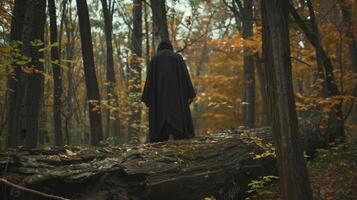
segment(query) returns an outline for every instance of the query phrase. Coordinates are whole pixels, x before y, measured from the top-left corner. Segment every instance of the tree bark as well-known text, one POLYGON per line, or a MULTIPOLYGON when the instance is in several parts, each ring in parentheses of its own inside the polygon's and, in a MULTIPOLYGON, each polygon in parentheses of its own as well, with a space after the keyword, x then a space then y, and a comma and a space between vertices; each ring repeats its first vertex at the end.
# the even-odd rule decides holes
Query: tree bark
MULTIPOLYGON (((312 32, 315 36, 316 44, 317 46, 321 46, 319 30, 317 25, 314 8, 311 0, 307 0, 306 2, 307 4, 310 18, 311 30, 312 32)), ((317 73, 318 73, 317 77, 320 79, 325 80, 323 65, 323 56, 321 50, 321 48, 315 48, 316 59, 317 63, 317 73)), ((326 92, 326 89, 324 83, 322 89, 321 93, 323 96, 326 92)))
POLYGON ((79 22, 82 49, 82 53, 84 69, 85 79, 87 91, 88 108, 90 123, 91 138, 90 139, 92 145, 97 146, 101 141, 103 136, 102 131, 102 125, 100 109, 100 100, 98 83, 95 70, 92 39, 90 25, 88 9, 87 2, 86 0, 76 0, 77 4, 77 10, 79 22))
POLYGON ((131 102, 131 114, 129 120, 129 135, 130 139, 129 139, 131 143, 139 143, 138 133, 140 132, 141 116, 141 100, 140 102, 141 94, 141 77, 142 43, 142 0, 133 0, 133 29, 131 41, 132 55, 132 61, 130 67, 131 67, 129 75, 130 79, 129 88, 129 95, 131 102))
POLYGON ((342 17, 344 25, 345 33, 348 39, 348 44, 350 60, 351 60, 352 68, 353 72, 357 73, 357 45, 356 40, 353 33, 353 28, 352 9, 353 9, 352 5, 350 5, 348 1, 344 0, 340 0, 339 2, 341 11, 342 13, 342 17))
POLYGON ((144 18, 145 34, 145 43, 146 51, 145 62, 146 66, 149 66, 150 60, 151 59, 150 52, 150 32, 148 18, 148 5, 144 4, 144 18))
POLYGON ((113 55, 112 34, 112 16, 113 8, 110 0, 107 4, 107 0, 101 0, 104 18, 104 25, 106 41, 106 76, 107 100, 110 107, 114 107, 114 109, 107 109, 107 123, 106 136, 112 136, 118 139, 123 138, 120 135, 120 130, 119 107, 119 102, 118 95, 116 89, 116 80, 115 75, 113 55))
MULTIPOLYGON (((67 137, 66 143, 68 144, 73 143, 71 144, 76 144, 74 140, 71 139, 74 138, 73 134, 69 134, 69 129, 73 129, 72 124, 73 126, 75 107, 74 92, 73 69, 73 65, 71 62, 67 62, 66 67, 67 65, 67 83, 66 100, 65 98, 66 104, 65 126, 66 134, 66 139, 67 137)), ((66 32, 66 42, 65 47, 66 51, 66 59, 68 60, 72 60, 74 55, 75 38, 74 37, 75 32, 72 19, 72 8, 71 4, 68 4, 68 15, 62 15, 65 17, 64 22, 64 24, 66 32)))
MULTIPOLYGON (((7 84, 9 89, 7 93, 8 103, 9 108, 7 114, 7 118, 9 119, 8 124, 7 147, 17 147, 20 143, 20 136, 18 130, 17 132, 18 109, 16 105, 20 97, 19 94, 19 85, 21 74, 21 66, 19 66, 14 63, 13 65, 13 72, 9 75, 7 84)), ((11 24, 10 41, 13 43, 17 43, 19 44, 14 44, 14 48, 19 52, 21 47, 19 43, 22 39, 23 26, 24 20, 25 11, 26 11, 27 0, 15 0, 11 24)))
POLYGON ((25 5, 26 9, 24 16, 24 20, 22 34, 22 54, 30 58, 29 62, 22 66, 21 66, 18 79, 15 103, 16 105, 14 111, 11 131, 14 132, 20 142, 16 145, 23 145, 28 148, 33 148, 37 146, 38 140, 38 127, 40 107, 41 98, 43 97, 43 63, 39 60, 43 58, 43 52, 39 52, 39 48, 43 48, 44 34, 44 27, 46 15, 45 14, 46 2, 41 0, 34 0, 29 2, 25 5))
MULTIPOLYGON (((138 199, 169 200, 195 200, 213 196, 218 200, 231 199, 244 200, 249 183, 260 176, 277 175, 275 158, 270 154, 255 159, 255 155, 261 155, 269 149, 268 144, 271 140, 269 127, 257 130, 250 130, 245 132, 238 130, 234 133, 224 132, 194 139, 149 144, 137 146, 122 146, 91 149, 86 149, 75 147, 58 147, 45 150, 41 149, 10 151, 0 155, 0 170, 6 169, 3 175, 11 182, 43 192, 72 199, 85 200, 97 199, 106 200, 138 199), (256 135, 256 139, 250 139, 246 134, 256 135), (14 180, 10 177, 19 177, 14 180)), ((20 199, 41 199, 29 193, 18 191, 0 184, 3 200, 14 199, 14 194, 20 199)))
POLYGON ((297 200, 312 200, 312 196, 307 169, 303 155, 303 151, 299 134, 292 81, 290 53, 290 47, 288 21, 288 1, 282 0, 262 0, 263 47, 269 99, 269 114, 271 118, 273 137, 276 149, 282 197, 282 199, 297 200))
MULTIPOLYGON (((247 46, 243 46, 243 59, 244 67, 243 65, 244 79, 244 86, 242 96, 242 115, 241 120, 244 126, 251 128, 255 126, 255 75, 254 56, 251 50, 247 46)), ((230 6, 225 0, 224 3, 233 13, 236 21, 236 26, 238 31, 242 32, 242 36, 244 40, 249 40, 253 35, 253 0, 243 0, 243 2, 240 0, 233 0, 230 6)))
POLYGON ((169 39, 168 27, 167 23, 166 12, 166 7, 165 0, 151 0, 151 4, 153 23, 153 41, 152 41, 154 49, 156 50, 161 40, 165 39, 169 39))
POLYGON ((319 52, 324 66, 324 71, 325 83, 327 91, 327 96, 333 96, 341 94, 335 82, 335 77, 333 71, 333 67, 330 59, 323 48, 319 42, 317 35, 312 32, 305 24, 303 20, 297 12, 293 5, 289 3, 288 8, 295 21, 302 30, 304 33, 306 37, 313 46, 315 48, 316 52, 319 52))
MULTIPOLYGON (((254 60, 254 56, 251 51, 248 47, 244 47, 244 65, 243 69, 244 73, 244 92, 242 100, 243 100, 242 108, 243 114, 242 114, 244 126, 251 128, 255 127, 255 73, 254 60)), ((249 40, 253 35, 253 0, 244 0, 244 6, 242 11, 242 36, 244 40, 249 40)))
MULTIPOLYGON (((55 145, 58 146, 63 146, 62 124, 62 120, 61 116, 62 112, 61 110, 62 100, 62 74, 61 69, 59 65, 59 57, 58 44, 51 47, 51 63, 53 71, 53 78, 54 82, 53 93, 53 119, 54 123, 55 145)), ((57 39, 57 22, 55 2, 54 0, 48 0, 48 8, 50 19, 50 39, 51 45, 53 45, 58 42, 57 39)))
POLYGON ((262 60, 257 53, 255 56, 255 65, 257 70, 258 78, 260 86, 260 92, 263 103, 263 107, 262 126, 267 126, 270 120, 269 118, 268 109, 268 102, 267 98, 268 98, 267 92, 266 77, 263 64, 261 60, 262 60))
MULTIPOLYGON (((288 8, 290 13, 293 17, 298 25, 302 30, 307 38, 314 47, 319 56, 324 67, 324 86, 326 90, 322 95, 324 97, 339 96, 340 92, 337 86, 336 81, 333 70, 333 66, 330 59, 321 45, 318 38, 316 34, 309 29, 299 15, 293 5, 289 1, 288 8)), ((329 126, 326 130, 325 134, 327 143, 335 141, 338 138, 344 138, 345 136, 344 129, 344 125, 342 109, 342 102, 333 107, 334 111, 329 115, 328 122, 329 126)))

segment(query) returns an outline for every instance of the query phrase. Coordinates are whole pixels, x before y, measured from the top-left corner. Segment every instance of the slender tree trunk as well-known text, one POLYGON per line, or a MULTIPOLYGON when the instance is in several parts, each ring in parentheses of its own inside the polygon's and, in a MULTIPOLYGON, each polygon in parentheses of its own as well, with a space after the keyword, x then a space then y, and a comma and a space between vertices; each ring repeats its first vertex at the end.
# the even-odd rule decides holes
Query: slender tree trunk
POLYGON ((258 76, 260 87, 260 92, 262 99, 263 103, 263 107, 262 126, 267 126, 269 121, 270 121, 268 113, 267 87, 266 84, 266 75, 264 71, 264 68, 258 54, 255 55, 255 60, 258 76))
MULTIPOLYGON (((324 86, 326 90, 326 94, 323 94, 324 97, 339 96, 340 92, 337 86, 336 81, 333 70, 333 66, 330 59, 321 45, 318 38, 316 34, 309 29, 299 15, 293 5, 289 1, 288 8, 290 13, 293 17, 298 25, 302 30, 307 38, 314 47, 319 54, 324 67, 324 86)), ((326 142, 331 142, 338 138, 344 138, 345 135, 344 130, 344 125, 342 109, 342 103, 341 103, 334 106, 334 112, 331 113, 328 120, 328 127, 325 134, 326 138, 326 142)))
POLYGON ((156 50, 161 40, 165 39, 169 39, 168 27, 167 23, 165 3, 165 0, 151 0, 151 5, 153 21, 153 46, 156 50))
MULTIPOLYGON (((53 91, 53 118, 54 122, 55 140, 55 146, 63 146, 62 125, 61 111, 62 85, 62 74, 60 66, 58 65, 59 61, 59 53, 57 45, 51 47, 51 63, 53 71, 54 86, 53 91)), ((50 19, 50 37, 51 45, 57 44, 57 34, 56 9, 54 0, 48 0, 48 7, 50 19)))
POLYGON ((310 187, 309 179, 307 170, 303 155, 302 145, 300 143, 299 131, 293 90, 291 69, 289 32, 288 27, 288 1, 282 0, 262 0, 263 47, 269 99, 269 113, 272 120, 273 134, 277 155, 280 178, 280 183, 282 195, 282 199, 297 200, 312 200, 312 193, 310 187))
POLYGON ((326 89, 328 90, 327 92, 327 96, 330 96, 339 95, 340 93, 335 82, 335 77, 333 71, 333 67, 330 59, 323 48, 319 42, 317 35, 315 34, 311 31, 309 29, 305 24, 303 20, 299 15, 293 5, 289 3, 289 10, 295 21, 302 30, 304 33, 306 37, 316 50, 316 52, 320 52, 321 59, 323 63, 324 69, 324 73, 326 89))
POLYGON ((118 96, 116 90, 116 80, 115 75, 113 55, 112 34, 112 13, 113 11, 111 5, 108 5, 107 0, 101 0, 103 11, 104 18, 106 43, 106 72, 107 100, 109 105, 115 109, 108 108, 107 113, 107 123, 106 136, 113 136, 118 137, 120 130, 119 107, 118 96))
POLYGON ((93 48, 89 17, 87 2, 86 0, 76 0, 77 4, 77 10, 79 22, 81 39, 82 51, 85 79, 87 91, 88 109, 90 122, 91 140, 91 144, 97 146, 102 139, 103 136, 102 131, 102 124, 101 117, 99 89, 95 69, 93 52, 93 48))
MULTIPOLYGON (((21 76, 21 67, 13 63, 13 71, 8 78, 8 87, 9 89, 7 95, 9 107, 7 114, 8 124, 7 147, 17 147, 20 143, 20 136, 18 131, 17 131, 18 109, 16 104, 20 98, 19 93, 19 84, 21 76)), ((11 26, 10 41, 17 44, 13 46, 19 51, 20 45, 18 42, 22 40, 22 36, 24 19, 25 12, 26 10, 27 0, 15 0, 12 18, 11 26)))
POLYGON ((146 66, 149 66, 150 58, 151 60, 150 51, 150 33, 148 19, 148 7, 145 3, 144 5, 144 17, 145 31, 145 35, 146 43, 145 41, 146 51, 146 57, 145 55, 146 66))
MULTIPOLYGON (((69 131, 72 127, 73 116, 75 111, 74 108, 75 108, 74 103, 75 105, 74 97, 74 93, 73 72, 73 65, 71 62, 67 62, 67 85, 66 100, 65 98, 67 108, 66 115, 66 124, 65 122, 66 128, 66 135, 67 141, 66 139, 67 144, 73 143, 72 139, 73 135, 73 130, 71 135, 69 131)), ((66 46, 65 44, 66 52, 66 59, 68 60, 72 60, 74 55, 74 31, 73 26, 69 23, 73 23, 72 20, 72 15, 71 13, 72 9, 71 4, 68 4, 68 16, 64 15, 65 16, 64 23, 66 31, 66 46)))
POLYGON ((133 0, 133 31, 132 35, 131 44, 133 56, 132 62, 130 67, 131 67, 129 75, 130 79, 129 90, 129 94, 131 102, 131 115, 129 121, 129 135, 131 143, 138 143, 139 141, 138 134, 140 130, 141 120, 141 104, 140 100, 141 90, 141 69, 142 47, 142 0, 133 0))
MULTIPOLYGON (((312 32, 315 36, 316 44, 317 46, 321 46, 320 40, 320 36, 319 31, 316 20, 314 9, 311 0, 307 0, 306 2, 308 7, 310 19, 311 28, 312 32)), ((317 77, 322 80, 325 80, 324 72, 323 67, 323 61, 322 57, 323 57, 321 50, 321 48, 315 48, 316 59, 317 63, 317 73, 318 73, 317 77)), ((326 89, 324 84, 321 85, 323 86, 322 89, 321 93, 323 96, 326 92, 326 89)))
POLYGON ((353 5, 349 4, 350 3, 346 0, 340 0, 339 5, 340 3, 340 7, 342 14, 343 21, 345 29, 345 33, 348 39, 348 44, 350 60, 351 60, 352 68, 353 72, 357 72, 357 45, 356 40, 353 33, 353 24, 352 13, 353 5))
MULTIPOLYGON (((243 112, 243 122, 246 127, 253 128, 255 124, 255 73, 254 60, 254 56, 248 47, 244 47, 244 92, 242 100, 243 100, 242 108, 243 112)), ((242 35, 244 40, 249 40, 253 35, 253 0, 244 0, 244 7, 242 11, 242 35)))
POLYGON ((125 63, 122 58, 121 45, 118 38, 117 37, 115 38, 116 52, 117 56, 120 63, 119 71, 120 79, 121 83, 123 84, 125 89, 127 89, 128 88, 127 83, 127 78, 125 74, 125 70, 124 69, 125 63))

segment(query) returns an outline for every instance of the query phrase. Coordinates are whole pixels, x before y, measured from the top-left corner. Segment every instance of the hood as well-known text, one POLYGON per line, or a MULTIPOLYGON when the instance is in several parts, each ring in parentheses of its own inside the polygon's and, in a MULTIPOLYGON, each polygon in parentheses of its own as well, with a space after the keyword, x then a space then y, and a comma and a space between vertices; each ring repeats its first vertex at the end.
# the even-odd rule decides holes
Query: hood
POLYGON ((167 40, 165 39, 161 41, 157 49, 157 51, 163 50, 166 49, 173 50, 173 47, 170 41, 171 40, 167 40))

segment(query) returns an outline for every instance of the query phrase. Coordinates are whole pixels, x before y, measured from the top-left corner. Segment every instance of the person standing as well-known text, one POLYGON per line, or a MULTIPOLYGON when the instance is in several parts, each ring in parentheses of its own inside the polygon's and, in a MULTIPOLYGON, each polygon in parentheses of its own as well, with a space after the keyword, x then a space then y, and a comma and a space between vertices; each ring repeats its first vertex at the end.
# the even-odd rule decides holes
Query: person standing
POLYGON ((181 55, 174 52, 172 44, 169 40, 162 40, 157 49, 157 53, 151 60, 147 70, 147 75, 141 101, 145 103, 149 108, 149 142, 158 142, 167 141, 171 134, 174 139, 188 139, 194 137, 194 130, 189 105, 196 96, 188 70, 184 60, 181 55))

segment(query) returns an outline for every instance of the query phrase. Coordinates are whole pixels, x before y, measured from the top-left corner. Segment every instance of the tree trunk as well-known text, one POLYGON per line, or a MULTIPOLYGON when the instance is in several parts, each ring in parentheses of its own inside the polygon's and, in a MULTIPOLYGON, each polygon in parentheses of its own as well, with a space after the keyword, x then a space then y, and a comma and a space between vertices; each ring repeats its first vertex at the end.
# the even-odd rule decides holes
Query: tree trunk
MULTIPOLYGON (((324 82, 324 86, 326 89, 326 94, 322 94, 326 97, 337 96, 341 95, 337 86, 336 81, 333 70, 333 66, 330 59, 321 45, 318 38, 316 34, 309 30, 309 29, 299 15, 293 5, 289 1, 288 8, 290 13, 293 17, 298 25, 302 30, 307 38, 314 47, 316 51, 321 58, 324 68, 324 75, 325 79, 324 82)), ((325 136, 328 143, 332 142, 336 139, 345 137, 344 129, 344 125, 342 109, 342 103, 335 105, 334 108, 334 112, 330 114, 328 121, 329 126, 326 130, 325 136)))
POLYGON ((316 51, 320 53, 321 59, 323 63, 324 69, 325 84, 327 91, 327 96, 332 96, 339 95, 340 93, 335 82, 335 77, 333 71, 333 67, 330 59, 325 51, 319 42, 319 40, 317 36, 311 31, 309 29, 305 24, 304 21, 299 15, 293 5, 289 3, 288 8, 295 21, 302 30, 309 41, 312 44, 316 51))
MULTIPOLYGON (((61 110, 62 86, 62 74, 60 66, 58 65, 59 61, 59 53, 57 45, 51 47, 51 63, 53 71, 54 86, 53 90, 53 117, 54 123, 55 145, 58 146, 63 146, 62 125, 62 120, 61 116, 62 112, 61 110)), ((48 0, 48 8, 50 19, 50 37, 51 45, 57 44, 57 30, 56 13, 55 0, 48 0)))
MULTIPOLYGON (((308 7, 310 19, 311 28, 312 32, 315 36, 316 44, 317 46, 321 46, 319 30, 317 25, 314 8, 313 7, 312 2, 311 0, 307 0, 306 2, 308 7)), ((323 67, 323 61, 322 57, 323 57, 321 50, 321 48, 315 48, 316 59, 317 63, 317 73, 318 73, 317 77, 322 80, 325 80, 324 72, 323 67)), ((326 91, 325 84, 322 84, 322 89, 321 94, 324 95, 325 95, 326 91)))
POLYGON ((151 0, 151 5, 153 21, 153 46, 156 50, 161 40, 165 39, 169 39, 168 27, 167 23, 166 12, 166 7, 165 0, 151 0))
MULTIPOLYGON (((200 200, 213 195, 217 200, 225 200, 230 199, 241 200, 245 198, 249 183, 261 176, 276 175, 276 159, 271 155, 254 158, 268 151, 266 144, 270 141, 270 128, 263 128, 259 130, 250 130, 246 132, 236 130, 238 134, 222 132, 208 136, 196 138, 192 140, 183 140, 135 146, 123 146, 92 149, 86 149, 75 147, 65 147, 39 150, 23 151, 10 151, 0 155, 0 169, 4 171, 3 177, 14 183, 43 192, 72 199, 85 200, 121 200, 126 199, 139 200, 200 200), (256 134, 256 139, 251 139, 245 134, 256 134)), ((17 190, 0 184, 3 200, 18 199, 34 199, 39 200, 44 199, 39 196, 17 190)))
POLYGON ((348 39, 348 44, 350 60, 351 60, 352 68, 353 72, 357 73, 357 45, 356 40, 353 33, 353 28, 352 9, 352 5, 349 5, 349 2, 345 0, 340 0, 339 5, 340 3, 340 8, 342 13, 342 17, 344 25, 345 33, 348 39))
POLYGON ((108 104, 115 109, 107 108, 107 122, 106 137, 110 136, 114 137, 119 138, 120 133, 119 105, 117 92, 116 89, 116 80, 115 75, 113 55, 112 34, 112 14, 113 10, 112 5, 107 4, 107 0, 101 0, 104 18, 104 25, 106 41, 106 66, 107 64, 106 70, 107 98, 108 104))
MULTIPOLYGON (((254 56, 251 51, 248 47, 244 47, 244 92, 242 100, 243 100, 242 108, 243 112, 242 116, 243 118, 243 123, 245 127, 253 128, 255 124, 255 73, 254 60, 254 56)), ((253 0, 244 0, 244 7, 242 11, 242 35, 244 40, 249 40, 253 35, 253 0)))
POLYGON ((150 60, 151 59, 150 52, 150 34, 148 18, 148 5, 144 4, 144 17, 145 33, 145 37, 146 41, 145 42, 146 50, 146 54, 145 58, 146 66, 149 66, 150 60))
POLYGON ((141 75, 142 41, 142 0, 133 0, 133 29, 131 43, 133 57, 130 68, 131 67, 129 75, 131 81, 129 83, 129 95, 131 102, 131 114, 129 120, 129 135, 131 143, 138 143, 139 141, 138 133, 140 132, 141 118, 141 103, 140 99, 141 91, 141 75))
POLYGON ((28 63, 21 67, 19 74, 16 92, 15 107, 10 131, 11 130, 17 138, 16 140, 20 141, 17 145, 21 144, 28 148, 33 148, 37 146, 38 138, 38 127, 41 97, 43 97, 43 63, 39 60, 43 58, 43 52, 39 52, 39 48, 43 48, 44 34, 44 27, 46 15, 45 14, 46 2, 41 0, 34 0, 29 2, 25 5, 26 9, 24 16, 24 20, 22 34, 22 54, 31 59, 28 63))
MULTIPOLYGON (((7 114, 7 118, 9 119, 8 124, 7 147, 17 147, 20 143, 20 136, 18 130, 17 132, 17 128, 18 112, 17 103, 20 97, 19 85, 21 74, 21 67, 13 63, 13 71, 8 78, 8 87, 9 89, 7 95, 9 107, 7 114)), ((24 19, 25 12, 26 10, 27 0, 15 0, 12 18, 11 26, 10 41, 14 43, 18 43, 22 40, 22 36, 24 19)), ((16 50, 20 50, 20 43, 15 45, 16 50)))
POLYGON ((299 134, 292 81, 290 53, 290 47, 288 23, 288 1, 282 0, 262 0, 263 47, 269 99, 269 113, 271 118, 273 137, 277 156, 281 190, 282 195, 282 199, 297 200, 312 200, 312 196, 307 169, 303 155, 303 151, 299 134))
MULTIPOLYGON (((71 139, 74 137, 72 133, 71 135, 68 130, 72 128, 74 118, 73 117, 75 111, 74 100, 74 92, 73 71, 73 65, 71 62, 67 62, 67 86, 66 99, 65 99, 67 108, 65 121, 66 133, 66 139, 67 137, 66 143, 69 144, 75 144, 75 141, 71 139)), ((65 18, 64 23, 66 31, 66 46, 65 44, 66 52, 66 59, 68 60, 72 60, 74 55, 74 48, 75 44, 74 31, 72 17, 72 9, 71 4, 68 4, 68 16, 64 15, 65 18)))
POLYGON ((256 54, 255 57, 256 68, 258 73, 258 78, 260 86, 260 92, 263 103, 263 107, 262 112, 263 110, 262 122, 261 126, 267 126, 270 120, 269 118, 268 109, 268 102, 267 98, 268 98, 267 94, 266 75, 264 71, 264 67, 262 64, 261 58, 260 58, 258 54, 256 54))
POLYGON ((102 124, 101 117, 99 89, 95 69, 93 53, 93 48, 89 17, 87 2, 86 0, 76 0, 77 4, 77 9, 80 30, 82 51, 85 79, 87 91, 88 108, 90 123, 91 138, 90 139, 92 145, 99 145, 99 143, 102 139, 103 136, 102 131, 102 124))

